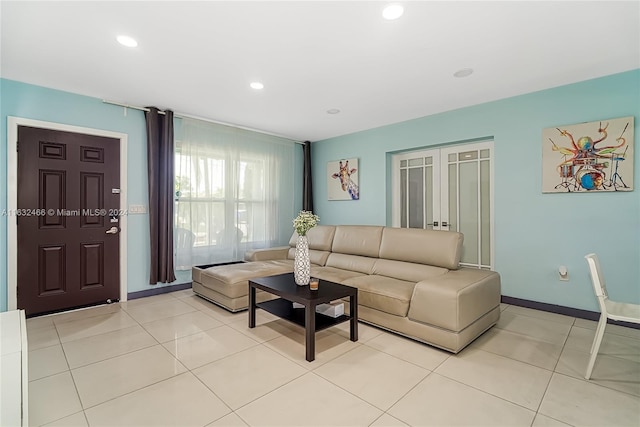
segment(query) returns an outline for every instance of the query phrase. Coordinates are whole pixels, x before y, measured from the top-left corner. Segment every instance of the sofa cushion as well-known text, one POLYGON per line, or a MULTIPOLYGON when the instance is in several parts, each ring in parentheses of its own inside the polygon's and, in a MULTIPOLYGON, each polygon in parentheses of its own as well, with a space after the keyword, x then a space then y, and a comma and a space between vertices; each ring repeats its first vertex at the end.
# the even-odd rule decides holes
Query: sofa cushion
POLYGON ((350 278, 360 276, 364 274, 353 271, 340 269, 339 268, 324 266, 315 266, 311 265, 311 276, 337 283, 344 283, 344 281, 350 278))
POLYGON ((293 271, 294 265, 294 260, 284 259, 282 260, 274 260, 268 261, 269 263, 274 265, 275 266, 281 266, 286 269, 291 269, 291 271, 293 271))
POLYGON ((418 263, 451 269, 458 269, 461 255, 463 240, 463 235, 457 232, 385 227, 382 236, 379 254, 380 258, 418 263))
POLYGON ((200 273, 200 283, 204 286, 214 290, 223 295, 230 298, 235 298, 247 295, 248 291, 248 280, 254 278, 274 275, 286 273, 293 271, 293 262, 285 260, 277 261, 253 261, 253 262, 211 267, 205 270, 200 273))
POLYGON ((333 240, 333 244, 331 250, 334 253, 339 253, 377 258, 379 253, 383 227, 379 226, 336 226, 335 234, 333 240))
POLYGON ((248 262, 251 261, 261 261, 279 259, 287 259, 288 252, 290 248, 287 246, 280 247, 275 247, 263 249, 251 250, 246 251, 244 259, 248 262))
POLYGON ((196 282, 201 283, 201 275, 203 270, 201 269, 196 266, 192 268, 192 281, 196 282))
POLYGON ((376 258, 336 253, 331 253, 327 259, 326 266, 334 267, 340 269, 353 271, 365 274, 371 274, 373 270, 376 258))
POLYGON ((410 319, 456 332, 461 331, 484 315, 500 305, 500 277, 497 273, 492 271, 468 268, 462 268, 438 277, 421 281, 416 284, 408 315, 410 319))
MULTIPOLYGON (((318 225, 307 232, 307 236, 309 244, 309 256, 311 264, 321 265, 321 266, 325 265, 331 249, 335 231, 335 226, 322 226, 318 225)), ((294 231, 290 239, 289 244, 290 248, 286 257, 290 260, 295 260, 295 248, 298 238, 298 234, 294 231)))
MULTIPOLYGON (((331 253, 328 251, 324 251, 309 249, 309 257, 311 264, 314 264, 322 266, 326 264, 328 258, 331 253)), ((291 261, 295 260, 295 253, 296 249, 292 247, 293 248, 289 248, 287 259, 291 261)))
POLYGON ((365 276, 353 277, 342 282, 346 285, 353 286, 358 288, 358 304, 398 316, 406 316, 408 311, 415 284, 416 283, 378 275, 367 275, 365 276))
MULTIPOLYGON (((309 247, 311 250, 326 251, 330 251, 331 249, 336 227, 334 226, 327 226, 319 225, 312 228, 306 234, 309 243, 309 247)), ((289 244, 290 247, 295 247, 299 235, 294 231, 290 239, 289 244)))
POLYGON ((431 277, 440 276, 447 273, 449 270, 445 268, 408 262, 383 259, 377 259, 373 268, 372 274, 390 277, 408 281, 415 282, 431 277))

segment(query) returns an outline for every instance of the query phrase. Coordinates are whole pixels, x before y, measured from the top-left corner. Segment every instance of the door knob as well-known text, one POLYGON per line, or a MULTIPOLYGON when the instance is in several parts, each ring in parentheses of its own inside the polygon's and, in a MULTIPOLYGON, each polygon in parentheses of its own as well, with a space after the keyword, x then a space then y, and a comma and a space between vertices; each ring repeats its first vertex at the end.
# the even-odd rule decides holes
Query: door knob
POLYGON ((117 234, 119 231, 118 227, 113 226, 108 230, 104 233, 109 234, 117 234))

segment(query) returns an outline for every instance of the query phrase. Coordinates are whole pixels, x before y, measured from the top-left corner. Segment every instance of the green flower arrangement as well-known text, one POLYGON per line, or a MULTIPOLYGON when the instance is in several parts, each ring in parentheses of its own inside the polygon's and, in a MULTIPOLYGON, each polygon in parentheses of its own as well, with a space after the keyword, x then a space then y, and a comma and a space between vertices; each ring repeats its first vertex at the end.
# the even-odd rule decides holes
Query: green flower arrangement
POLYGON ((309 230, 317 225, 319 221, 319 217, 311 212, 302 210, 299 214, 293 221, 293 225, 295 230, 299 236, 305 236, 309 230))

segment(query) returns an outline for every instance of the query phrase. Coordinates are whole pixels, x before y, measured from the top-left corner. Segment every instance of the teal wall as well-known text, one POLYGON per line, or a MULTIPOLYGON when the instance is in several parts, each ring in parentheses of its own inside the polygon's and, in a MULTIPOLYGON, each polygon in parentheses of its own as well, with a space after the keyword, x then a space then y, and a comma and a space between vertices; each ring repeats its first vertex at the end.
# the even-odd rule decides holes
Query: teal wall
MULTIPOLYGON (((502 275, 503 295, 590 310, 597 309, 583 256, 592 250, 600 255, 612 298, 640 303, 640 149, 638 145, 640 101, 640 69, 629 72, 461 109, 313 143, 315 210, 323 224, 390 224, 389 153, 491 137, 495 139, 495 268, 502 275), (588 194, 541 194, 541 132, 544 127, 635 115, 635 175, 633 192, 588 194), (325 172, 327 161, 358 156, 361 197, 359 201, 327 201, 325 172), (570 282, 560 282, 557 278, 558 265, 567 265, 570 275, 570 282)), ((128 137, 128 204, 147 204, 146 163, 146 140, 143 112, 129 109, 125 117, 122 108, 104 104, 97 99, 7 80, 0 78, 0 211, 6 209, 7 197, 7 116, 12 116, 126 133, 128 137)), ((128 222, 128 289, 132 292, 153 288, 148 283, 148 219, 146 215, 130 215, 128 222)), ((7 309, 7 260, 6 217, 0 215, 0 312, 7 309)), ((300 184, 296 183, 296 194, 300 193, 300 184)), ((301 205, 300 198, 296 198, 296 207, 301 205)), ((181 276, 180 283, 189 279, 181 276)))
POLYGON ((581 309, 596 310, 597 306, 589 279, 584 254, 598 252, 605 272, 611 299, 640 303, 640 148, 638 144, 640 120, 640 69, 623 73, 447 112, 312 143, 314 170, 314 209, 323 224, 367 224, 390 225, 390 154, 395 152, 469 141, 490 137, 494 139, 495 205, 495 269, 502 275, 502 295, 581 309), (543 128, 626 116, 635 116, 635 163, 634 192, 583 194, 541 194, 541 135, 543 128), (359 158, 360 201, 327 201, 326 162, 351 157, 359 158), (559 282, 557 270, 560 265, 568 266, 570 277, 568 282, 559 282))
MULTIPOLYGON (((0 213, 7 208, 7 117, 10 116, 124 133, 128 135, 127 206, 134 204, 148 206, 146 155, 146 135, 143 111, 128 109, 126 115, 121 107, 105 104, 99 99, 22 83, 4 79, 0 79, 0 199, 0 213)), ((127 264, 128 293, 169 285, 149 285, 149 227, 147 214, 128 215, 127 264)), ((7 311, 7 216, 0 216, 0 311, 7 311)), ((184 283, 191 281, 190 272, 176 272, 178 279, 175 283, 184 283)), ((301 206, 301 183, 296 186, 296 206, 301 206)), ((300 145, 295 154, 302 161, 302 149, 300 145)), ((301 166, 296 172, 296 176, 302 178, 301 166)), ((179 130, 178 120, 175 127, 179 130)))

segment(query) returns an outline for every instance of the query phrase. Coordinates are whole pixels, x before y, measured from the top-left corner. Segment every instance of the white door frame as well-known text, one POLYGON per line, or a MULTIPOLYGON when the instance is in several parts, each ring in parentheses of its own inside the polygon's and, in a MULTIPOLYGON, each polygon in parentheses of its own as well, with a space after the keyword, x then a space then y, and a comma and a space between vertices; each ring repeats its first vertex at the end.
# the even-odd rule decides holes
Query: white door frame
MULTIPOLYGON (((436 158, 440 163, 439 168, 434 167, 434 171, 439 170, 441 175, 433 177, 440 185, 446 178, 448 161, 446 156, 450 153, 467 151, 465 149, 474 150, 489 149, 491 153, 490 160, 490 168, 489 172, 490 176, 490 228, 491 230, 489 239, 490 245, 490 249, 491 269, 495 264, 495 258, 494 193, 494 139, 488 139, 475 142, 457 144, 435 147, 425 147, 392 155, 392 225, 395 227, 400 227, 400 205, 399 201, 400 187, 400 168, 398 167, 400 160, 407 159, 418 154, 432 154, 439 151, 438 156, 434 156, 434 163, 436 158)), ((438 208, 438 212, 434 212, 434 219, 440 221, 439 227, 433 227, 434 230, 449 230, 448 226, 442 227, 441 222, 442 218, 448 219, 449 213, 447 203, 442 203, 442 192, 446 191, 441 188, 437 190, 434 187, 434 198, 438 190, 437 197, 441 200, 433 201, 433 206, 438 208)))
MULTIPOLYGON (((16 152, 19 126, 27 126, 45 129, 78 133, 119 139, 120 149, 120 209, 127 209, 127 149, 128 135, 123 133, 36 120, 9 116, 7 121, 7 210, 14 213, 17 208, 17 175, 18 161, 16 152)), ((8 310, 17 310, 17 226, 14 215, 7 215, 7 282, 8 310)), ((121 215, 119 227, 121 228, 119 245, 120 257, 120 301, 127 301, 127 217, 121 215)))

